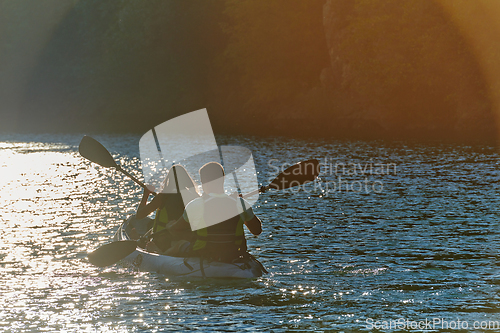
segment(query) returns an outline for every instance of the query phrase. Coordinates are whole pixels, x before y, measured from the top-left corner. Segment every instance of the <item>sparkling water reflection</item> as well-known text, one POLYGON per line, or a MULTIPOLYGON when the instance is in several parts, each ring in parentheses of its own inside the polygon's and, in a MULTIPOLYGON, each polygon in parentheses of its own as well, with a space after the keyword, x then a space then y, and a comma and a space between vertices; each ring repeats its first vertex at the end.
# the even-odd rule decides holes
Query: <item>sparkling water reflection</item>
MULTIPOLYGON (((18 136, 0 137, 0 268, 0 331, 16 332, 103 331, 153 331, 170 330, 234 331, 307 330, 312 331, 365 330, 367 318, 380 320, 440 318, 469 321, 498 320, 500 283, 498 251, 499 219, 498 154, 494 148, 485 146, 421 145, 355 142, 313 142, 276 139, 265 140, 242 137, 219 137, 219 144, 244 145, 253 151, 261 183, 266 183, 276 170, 268 162, 274 157, 280 163, 328 157, 328 163, 396 163, 396 174, 369 175, 368 179, 382 181, 384 190, 379 193, 327 192, 323 184, 338 179, 338 174, 324 174, 321 186, 310 185, 302 192, 270 192, 261 196, 255 208, 265 225, 263 235, 249 238, 250 249, 272 273, 263 278, 247 281, 185 280, 133 271, 115 266, 103 269, 94 268, 86 260, 87 251, 108 242, 123 218, 135 211, 141 192, 139 187, 115 171, 94 165, 78 156, 77 148, 81 135, 18 136)), ((126 169, 141 178, 137 136, 96 136, 126 169)), ((345 182, 364 181, 364 175, 341 174, 345 182)))

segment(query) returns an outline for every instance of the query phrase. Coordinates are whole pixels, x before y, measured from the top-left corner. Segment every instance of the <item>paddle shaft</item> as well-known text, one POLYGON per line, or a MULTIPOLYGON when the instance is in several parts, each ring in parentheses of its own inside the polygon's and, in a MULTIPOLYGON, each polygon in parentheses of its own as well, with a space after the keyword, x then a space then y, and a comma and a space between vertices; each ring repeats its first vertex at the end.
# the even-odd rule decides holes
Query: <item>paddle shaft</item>
POLYGON ((242 197, 245 198, 247 198, 255 195, 258 194, 266 192, 268 189, 268 187, 266 186, 262 186, 261 188, 248 193, 243 195, 242 197))
MULTIPOLYGON (((127 176, 137 184, 143 188, 149 190, 146 185, 139 180, 131 174, 124 169, 119 165, 117 164, 115 168, 127 176)), ((155 192, 151 191, 151 195, 152 194, 156 196, 158 194, 155 192)))

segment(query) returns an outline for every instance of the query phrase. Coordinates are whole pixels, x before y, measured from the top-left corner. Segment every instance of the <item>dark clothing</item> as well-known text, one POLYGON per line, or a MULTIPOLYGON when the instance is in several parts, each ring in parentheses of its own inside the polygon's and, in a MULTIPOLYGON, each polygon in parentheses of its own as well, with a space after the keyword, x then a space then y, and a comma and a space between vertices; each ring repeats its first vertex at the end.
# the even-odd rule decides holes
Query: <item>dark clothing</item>
POLYGON ((190 222, 192 228, 194 225, 197 229, 195 233, 195 241, 193 245, 193 255, 211 258, 215 260, 228 261, 237 258, 247 252, 246 240, 244 235, 243 224, 254 217, 253 212, 249 204, 242 199, 228 196, 224 194, 209 194, 193 201, 187 206, 183 216, 185 220, 190 222))

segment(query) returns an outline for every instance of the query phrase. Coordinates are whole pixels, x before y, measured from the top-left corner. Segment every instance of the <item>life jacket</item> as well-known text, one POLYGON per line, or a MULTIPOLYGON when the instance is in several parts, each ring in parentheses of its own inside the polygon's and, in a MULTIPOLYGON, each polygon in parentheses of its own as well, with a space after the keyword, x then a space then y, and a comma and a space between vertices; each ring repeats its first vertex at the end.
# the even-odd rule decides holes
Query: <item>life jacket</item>
POLYGON ((162 193, 160 194, 163 198, 163 206, 157 209, 154 223, 153 228, 154 233, 165 229, 167 225, 170 221, 179 219, 184 211, 184 203, 181 194, 177 193, 162 193))
POLYGON ((196 230, 196 240, 193 246, 193 250, 195 254, 200 254, 204 257, 210 257, 217 260, 226 260, 236 258, 247 251, 246 238, 245 240, 243 225, 245 221, 242 214, 238 213, 238 199, 230 197, 224 194, 219 195, 213 194, 201 196, 203 197, 197 200, 203 200, 201 207, 203 210, 203 219, 209 227, 196 230), (225 210, 231 218, 221 222, 211 225, 210 221, 221 210, 225 210))

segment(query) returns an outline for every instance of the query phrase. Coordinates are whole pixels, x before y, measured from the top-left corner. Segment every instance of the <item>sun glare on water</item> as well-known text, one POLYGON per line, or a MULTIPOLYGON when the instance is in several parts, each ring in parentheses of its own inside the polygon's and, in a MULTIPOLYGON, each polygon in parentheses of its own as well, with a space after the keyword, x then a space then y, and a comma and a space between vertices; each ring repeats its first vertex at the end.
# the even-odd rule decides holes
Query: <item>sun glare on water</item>
MULTIPOLYGON (((86 257, 88 251, 108 241, 121 220, 135 207, 132 203, 136 197, 137 188, 114 171, 94 165, 82 158, 77 151, 77 143, 70 145, 57 143, 0 141, 0 282, 0 303, 10 311, 0 312, 0 328, 32 330, 36 331, 39 327, 76 327, 80 330, 91 321, 96 310, 110 305, 109 300, 93 289, 102 287, 103 282, 99 271, 89 264, 86 257), (82 301, 88 299, 87 305, 82 307, 82 301)), ((125 165, 136 162, 127 159, 121 162, 125 165)))

